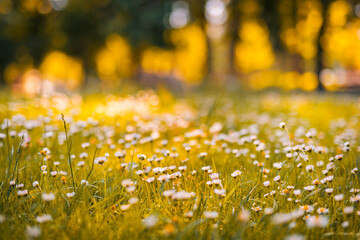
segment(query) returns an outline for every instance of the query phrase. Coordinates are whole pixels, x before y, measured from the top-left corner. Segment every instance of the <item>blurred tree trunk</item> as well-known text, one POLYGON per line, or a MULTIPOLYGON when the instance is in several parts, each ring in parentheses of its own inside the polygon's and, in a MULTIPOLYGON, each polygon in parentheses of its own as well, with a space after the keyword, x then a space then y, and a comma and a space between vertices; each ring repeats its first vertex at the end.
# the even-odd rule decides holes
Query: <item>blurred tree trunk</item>
POLYGON ((205 27, 203 27, 203 29, 206 35, 207 53, 207 57, 206 64, 207 68, 206 70, 206 74, 205 78, 209 79, 212 83, 213 79, 213 65, 212 67, 213 61, 212 61, 213 59, 212 44, 210 39, 206 31, 205 27))
POLYGON ((317 52, 316 67, 316 71, 318 78, 318 86, 317 90, 319 91, 323 91, 325 90, 324 87, 321 82, 320 76, 321 72, 324 67, 323 62, 323 57, 324 51, 321 45, 321 41, 323 36, 325 32, 326 27, 327 15, 330 3, 331 3, 331 0, 324 0, 322 1, 323 7, 322 16, 323 22, 319 32, 319 34, 317 42, 317 52))
POLYGON ((204 33, 206 37, 207 52, 206 67, 206 72, 204 78, 205 81, 202 81, 202 85, 207 88, 213 86, 215 81, 213 71, 214 70, 213 65, 213 43, 209 36, 207 32, 206 26, 206 22, 207 23, 205 18, 206 17, 202 18, 200 22, 200 26, 204 33))
POLYGON ((6 85, 5 82, 4 71, 4 67, 2 66, 0 66, 0 87, 4 87, 6 85))
POLYGON ((86 60, 83 62, 84 76, 84 80, 82 86, 85 90, 86 89, 89 87, 91 74, 91 69, 87 61, 86 60))
POLYGON ((195 1, 191 0, 186 0, 186 2, 188 2, 191 7, 190 8, 190 15, 196 20, 195 23, 197 23, 200 27, 204 33, 206 37, 207 50, 206 71, 204 78, 204 82, 203 80, 201 84, 203 87, 208 87, 208 86, 213 84, 213 80, 214 80, 212 75, 213 71, 212 61, 213 55, 212 46, 212 42, 207 33, 207 21, 205 16, 205 12, 206 0, 199 0, 195 1))
POLYGON ((237 75, 237 73, 235 65, 235 56, 236 58, 235 52, 236 44, 239 39, 238 32, 238 30, 240 26, 240 19, 239 2, 242 0, 235 0, 229 3, 229 16, 228 31, 228 35, 230 39, 229 42, 229 48, 230 54, 229 52, 230 60, 230 64, 229 68, 230 72, 228 72, 232 75, 237 75))

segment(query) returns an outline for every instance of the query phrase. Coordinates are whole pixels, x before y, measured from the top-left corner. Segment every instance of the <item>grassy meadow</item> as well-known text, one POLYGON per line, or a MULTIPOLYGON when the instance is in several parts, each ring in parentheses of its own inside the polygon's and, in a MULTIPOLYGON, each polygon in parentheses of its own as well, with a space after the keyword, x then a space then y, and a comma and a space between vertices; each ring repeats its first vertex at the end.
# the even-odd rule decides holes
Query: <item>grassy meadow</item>
POLYGON ((221 239, 360 239, 360 188, 358 167, 360 163, 360 101, 357 96, 325 95, 287 95, 267 94, 234 96, 230 95, 212 96, 201 94, 183 99, 174 97, 168 93, 148 90, 128 95, 57 95, 30 99, 1 96, 0 108, 0 239, 221 239))

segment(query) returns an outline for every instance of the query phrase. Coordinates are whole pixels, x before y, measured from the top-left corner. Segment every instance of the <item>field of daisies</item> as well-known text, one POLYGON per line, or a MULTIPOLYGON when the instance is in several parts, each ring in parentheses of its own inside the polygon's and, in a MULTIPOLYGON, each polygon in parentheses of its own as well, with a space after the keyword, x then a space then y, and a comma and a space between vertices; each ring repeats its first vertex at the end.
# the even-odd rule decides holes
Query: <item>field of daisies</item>
POLYGON ((356 96, 250 94, 213 96, 206 95, 178 98, 149 90, 127 95, 57 95, 28 99, 2 96, 0 106, 0 239, 231 239, 360 239, 360 188, 358 167, 360 163, 360 99, 356 96))

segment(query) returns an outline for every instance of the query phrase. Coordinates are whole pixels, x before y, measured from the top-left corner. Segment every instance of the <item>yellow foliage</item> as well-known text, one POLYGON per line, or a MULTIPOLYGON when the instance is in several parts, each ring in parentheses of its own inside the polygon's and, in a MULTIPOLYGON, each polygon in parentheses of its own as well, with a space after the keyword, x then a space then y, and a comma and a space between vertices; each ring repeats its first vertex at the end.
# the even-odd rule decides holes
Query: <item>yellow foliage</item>
POLYGON ((264 71, 253 74, 250 78, 248 82, 250 88, 257 90, 264 89, 270 87, 276 87, 285 90, 289 90, 300 89, 306 91, 312 91, 316 89, 318 85, 318 79, 316 74, 312 72, 306 72, 303 74, 294 71, 288 72, 282 72, 274 70, 264 71))
POLYGON ((350 7, 348 2, 347 1, 339 0, 341 1, 336 1, 331 4, 329 8, 329 17, 328 22, 330 26, 336 27, 340 27, 344 26, 347 22, 347 16, 351 10, 351 7, 350 7))
POLYGON ((159 48, 160 47, 150 47, 144 51, 142 55, 141 62, 142 69, 146 72, 151 73, 155 73, 161 75, 166 75, 171 74, 172 71, 174 67, 174 55, 172 51, 159 48))
POLYGON ((39 0, 22 0, 21 3, 21 5, 24 9, 25 10, 29 12, 32 12, 37 10, 37 5, 38 7, 39 0))
POLYGON ((307 0, 305 1, 299 1, 298 6, 297 15, 299 20, 295 27, 289 27, 284 29, 281 33, 281 38, 284 43, 290 52, 299 54, 303 58, 307 60, 313 59, 317 53, 317 42, 319 31, 322 25, 323 21, 321 14, 322 9, 320 1, 314 0, 307 0))
POLYGON ((69 56, 62 52, 58 51, 53 51, 48 54, 43 61, 40 66, 40 71, 42 74, 43 78, 52 81, 60 81, 66 84, 67 88, 73 89, 79 86, 83 80, 84 74, 81 61, 75 58, 69 56))
POLYGON ((240 42, 236 45, 235 50, 235 63, 238 69, 242 72, 247 73, 258 70, 266 69, 270 67, 274 63, 275 58, 271 44, 268 38, 269 36, 267 28, 255 21, 248 21, 243 23, 239 31, 240 42))
POLYGON ((116 34, 112 34, 107 37, 105 47, 99 51, 95 59, 96 63, 96 67, 98 75, 104 80, 116 80, 120 79, 124 77, 130 77, 133 73, 133 66, 132 53, 131 48, 127 41, 122 37, 116 34))
POLYGON ((203 76, 206 68, 207 48, 206 38, 205 34, 200 27, 194 24, 185 27, 181 29, 175 29, 170 32, 170 40, 175 46, 174 50, 168 50, 157 47, 150 47, 144 51, 141 57, 141 67, 145 72, 160 75, 167 75, 174 74, 185 82, 192 84, 199 83, 203 76))
POLYGON ((347 16, 350 12, 350 7, 347 2, 343 1, 337 1, 331 4, 329 12, 329 25, 326 30, 325 34, 322 39, 322 45, 326 53, 327 64, 328 66, 339 65, 339 64, 344 67, 356 69, 360 69, 360 38, 359 34, 360 24, 360 19, 354 19, 347 23, 347 16))
POLYGON ((306 72, 300 77, 299 82, 299 86, 302 90, 307 91, 311 91, 316 90, 316 89, 318 86, 318 78, 316 74, 311 72, 306 72))
POLYGON ((205 74, 207 57, 207 46, 205 33, 203 31, 199 26, 195 25, 191 25, 181 29, 174 30, 171 34, 171 41, 176 45, 175 54, 175 64, 176 68, 180 73, 184 81, 188 83, 199 83, 204 75, 205 74))

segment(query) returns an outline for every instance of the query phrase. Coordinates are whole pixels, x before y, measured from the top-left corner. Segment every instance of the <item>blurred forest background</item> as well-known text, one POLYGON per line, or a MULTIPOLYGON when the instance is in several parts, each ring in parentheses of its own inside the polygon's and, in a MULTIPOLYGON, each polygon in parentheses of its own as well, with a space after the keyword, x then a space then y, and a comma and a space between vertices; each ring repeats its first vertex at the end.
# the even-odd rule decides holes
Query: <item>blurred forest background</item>
POLYGON ((115 89, 130 83, 153 87, 163 85, 175 89, 185 89, 197 86, 240 86, 247 89, 261 90, 268 88, 279 88, 284 90, 323 91, 358 91, 360 84, 360 3, 354 0, 175 0, 0 0, 0 83, 3 89, 10 89, 14 92, 31 95, 50 92, 54 90, 78 90, 93 86, 115 89))

